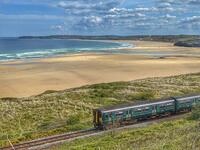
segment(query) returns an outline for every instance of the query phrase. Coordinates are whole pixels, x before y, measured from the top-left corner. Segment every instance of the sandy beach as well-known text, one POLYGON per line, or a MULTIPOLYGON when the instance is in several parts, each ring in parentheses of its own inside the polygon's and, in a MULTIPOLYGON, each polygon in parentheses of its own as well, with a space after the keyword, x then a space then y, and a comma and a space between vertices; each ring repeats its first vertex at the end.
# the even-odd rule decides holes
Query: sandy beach
POLYGON ((0 97, 27 97, 33 95, 39 94, 47 90, 62 90, 96 83, 120 81, 127 81, 151 77, 169 76, 174 75, 198 72, 200 72, 200 55, 191 55, 186 53, 199 53, 200 48, 193 48, 177 47, 173 46, 173 43, 156 42, 134 41, 120 41, 123 42, 127 42, 137 44, 137 47, 124 49, 124 51, 144 51, 167 52, 178 52, 186 54, 114 54, 92 53, 75 54, 54 58, 20 61, 12 62, 0 63, 0 97))

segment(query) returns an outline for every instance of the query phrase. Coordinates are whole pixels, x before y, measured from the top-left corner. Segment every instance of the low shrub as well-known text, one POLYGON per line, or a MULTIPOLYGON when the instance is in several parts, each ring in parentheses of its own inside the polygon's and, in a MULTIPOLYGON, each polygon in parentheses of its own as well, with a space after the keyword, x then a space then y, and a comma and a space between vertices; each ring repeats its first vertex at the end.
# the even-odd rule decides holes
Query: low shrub
POLYGON ((200 118, 200 104, 195 107, 194 108, 190 115, 186 118, 189 120, 199 120, 200 118))
POLYGON ((138 100, 150 100, 156 98, 156 93, 154 92, 141 92, 143 93, 138 93, 135 95, 135 99, 138 100))
POLYGON ((74 125, 79 123, 80 121, 80 116, 76 115, 73 115, 72 117, 71 115, 67 121, 67 124, 70 125, 74 125))
POLYGON ((0 100, 9 101, 14 101, 19 99, 12 97, 4 97, 6 98, 1 98, 0 100))
POLYGON ((39 95, 40 96, 45 94, 49 94, 57 92, 56 90, 48 90, 44 92, 39 95))
POLYGON ((95 89, 110 89, 112 87, 110 85, 105 83, 100 83, 102 84, 95 84, 90 86, 90 88, 95 89))
POLYGON ((137 93, 133 95, 126 96, 127 99, 134 101, 150 100, 157 98, 156 97, 156 93, 154 92, 140 92, 138 93, 137 93))

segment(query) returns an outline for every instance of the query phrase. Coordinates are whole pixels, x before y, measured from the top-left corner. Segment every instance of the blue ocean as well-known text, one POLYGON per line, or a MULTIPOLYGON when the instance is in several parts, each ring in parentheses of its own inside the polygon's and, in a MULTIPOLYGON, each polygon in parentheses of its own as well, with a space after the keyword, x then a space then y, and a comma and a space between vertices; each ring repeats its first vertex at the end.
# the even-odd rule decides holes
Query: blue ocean
POLYGON ((0 62, 11 61, 19 60, 44 58, 55 57, 67 54, 71 54, 87 52, 103 52, 107 53, 111 52, 112 54, 112 49, 117 49, 129 47, 135 46, 134 45, 126 43, 114 42, 108 42, 94 41, 82 40, 50 39, 30 39, 8 38, 0 38, 0 62))

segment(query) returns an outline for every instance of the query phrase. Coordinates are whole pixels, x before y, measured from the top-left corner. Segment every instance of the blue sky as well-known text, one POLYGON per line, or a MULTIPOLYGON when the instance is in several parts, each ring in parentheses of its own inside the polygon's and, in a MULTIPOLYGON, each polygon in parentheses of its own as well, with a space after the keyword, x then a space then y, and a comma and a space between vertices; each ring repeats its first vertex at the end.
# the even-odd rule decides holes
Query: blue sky
POLYGON ((29 35, 50 35, 55 34, 78 35, 144 35, 167 34, 200 34, 200 0, 122 0, 0 0, 0 37, 5 37, 29 35))

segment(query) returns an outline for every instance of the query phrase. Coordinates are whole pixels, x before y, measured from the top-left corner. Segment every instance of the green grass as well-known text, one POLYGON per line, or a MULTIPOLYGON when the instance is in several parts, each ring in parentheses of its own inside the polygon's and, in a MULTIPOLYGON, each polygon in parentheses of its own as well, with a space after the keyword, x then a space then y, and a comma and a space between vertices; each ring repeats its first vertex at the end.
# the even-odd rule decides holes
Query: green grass
POLYGON ((0 99, 0 145, 4 145, 8 144, 7 135, 13 143, 16 143, 47 136, 54 135, 77 130, 90 128, 93 127, 92 118, 92 109, 104 106, 119 104, 135 101, 145 100, 157 98, 184 94, 187 93, 200 92, 200 78, 199 74, 183 75, 161 78, 151 78, 127 82, 118 82, 97 84, 63 91, 54 91, 50 90, 36 96, 25 98, 4 98, 0 99))
POLYGON ((50 149, 53 150, 109 150, 163 150, 191 150, 193 149, 198 150, 200 147, 200 138, 198 138, 200 134, 200 124, 197 122, 191 122, 184 120, 179 121, 169 122, 160 125, 156 125, 146 128, 133 129, 116 131, 105 134, 100 136, 96 136, 82 139, 78 139, 69 143, 62 144, 58 146, 50 149))
POLYGON ((193 112, 189 114, 187 118, 181 120, 168 122, 143 128, 123 130, 115 130, 111 132, 102 135, 89 137, 82 139, 77 139, 71 142, 62 144, 55 147, 48 149, 55 150, 112 150, 168 150, 200 150, 200 110, 198 105, 193 111, 193 112))
POLYGON ((82 139, 78 139, 69 143, 62 144, 58 146, 50 149, 53 150, 109 150, 163 150, 191 150, 193 149, 198 150, 200 147, 200 137, 199 139, 200 131, 200 126, 199 122, 191 122, 184 120, 179 121, 169 122, 160 125, 156 125, 146 128, 133 129, 116 131, 105 134, 100 136, 96 136, 82 139))

